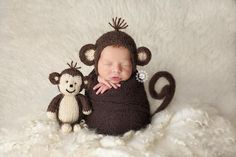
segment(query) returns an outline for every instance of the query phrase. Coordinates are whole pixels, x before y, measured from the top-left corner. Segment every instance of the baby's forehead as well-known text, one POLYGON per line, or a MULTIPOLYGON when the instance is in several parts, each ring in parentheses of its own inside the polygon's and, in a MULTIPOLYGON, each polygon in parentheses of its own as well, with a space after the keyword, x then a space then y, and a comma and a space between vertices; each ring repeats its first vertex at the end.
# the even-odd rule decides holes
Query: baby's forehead
POLYGON ((126 48, 122 46, 115 46, 111 45, 113 46, 108 46, 103 49, 101 53, 100 57, 108 59, 110 59, 114 57, 117 58, 130 58, 131 56, 131 55, 130 51, 126 48))
POLYGON ((128 56, 126 55, 122 54, 118 56, 116 55, 111 55, 113 54, 109 55, 104 54, 104 55, 101 56, 99 60, 103 62, 116 62, 117 61, 122 62, 131 61, 131 58, 129 54, 128 56))

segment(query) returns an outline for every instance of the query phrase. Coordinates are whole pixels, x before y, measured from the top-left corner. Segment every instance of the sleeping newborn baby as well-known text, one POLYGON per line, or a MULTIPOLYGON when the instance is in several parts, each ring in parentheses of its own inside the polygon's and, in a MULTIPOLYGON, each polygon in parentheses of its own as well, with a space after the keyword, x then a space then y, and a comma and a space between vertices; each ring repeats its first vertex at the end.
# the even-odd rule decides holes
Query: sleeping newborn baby
MULTIPOLYGON (((80 60, 87 65, 94 65, 95 69, 87 77, 87 87, 85 92, 92 105, 93 111, 91 115, 87 116, 86 121, 89 128, 94 129, 99 133, 109 135, 120 135, 130 130, 138 130, 144 127, 151 122, 151 117, 149 104, 142 80, 141 81, 136 79, 138 75, 137 74, 136 65, 145 65, 151 60, 151 52, 145 47, 136 48, 136 45, 132 37, 124 32, 120 31, 120 29, 125 29, 127 26, 124 20, 118 19, 113 19, 113 25, 109 23, 115 30, 104 34, 97 40, 95 45, 91 44, 88 44, 82 47, 80 51, 80 60)), ((170 100, 166 102, 162 108, 163 110, 168 104, 173 97, 169 97, 170 100)), ((155 81, 162 75, 157 75, 153 81, 155 81)), ((163 95, 170 92, 165 90, 162 94, 163 95)), ((154 95, 160 96, 154 91, 153 90, 154 95)), ((155 82, 152 88, 154 89, 155 82)))
POLYGON ((130 54, 129 50, 127 48, 115 45, 104 48, 99 59, 98 64, 98 77, 95 72, 90 75, 92 79, 93 85, 85 92, 91 102, 93 109, 95 113, 88 117, 87 117, 86 121, 89 127, 97 129, 98 133, 106 134, 110 134, 114 135, 123 133, 130 130, 137 130, 147 125, 150 121, 150 112, 149 105, 144 87, 142 83, 136 80, 136 71, 132 71, 132 66, 130 54))

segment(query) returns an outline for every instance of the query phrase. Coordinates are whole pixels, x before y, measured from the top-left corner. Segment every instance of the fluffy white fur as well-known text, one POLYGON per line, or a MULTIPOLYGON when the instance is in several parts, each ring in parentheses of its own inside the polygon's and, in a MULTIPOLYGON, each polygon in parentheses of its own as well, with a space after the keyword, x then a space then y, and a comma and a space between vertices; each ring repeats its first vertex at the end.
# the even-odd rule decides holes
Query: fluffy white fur
MULTIPOLYGON (((235 127, 236 95, 236 45, 236 0, 178 0, 174 1, 166 0, 128 0, 99 0, 95 1, 89 0, 71 0, 59 1, 55 0, 29 1, 24 0, 20 1, 8 0, 10 1, 0 1, 0 13, 1 17, 0 28, 0 70, 1 74, 0 83, 0 154, 4 156, 117 156, 155 156, 217 157, 221 156, 228 157, 236 156, 235 151, 235 127), (128 133, 122 137, 114 137, 97 135, 83 128, 77 133, 72 133, 68 135, 64 135, 59 132, 59 127, 56 122, 48 120, 46 116, 46 109, 52 97, 58 94, 57 88, 49 83, 48 76, 52 71, 59 71, 67 67, 66 62, 78 61, 85 76, 93 69, 84 65, 79 61, 78 52, 84 44, 93 43, 102 34, 113 29, 107 24, 116 16, 125 18, 129 26, 125 31, 135 39, 137 47, 146 46, 151 50, 153 58, 147 66, 138 68, 146 71, 150 79, 155 72, 165 70, 173 74, 177 84, 176 93, 169 109, 153 117, 152 124, 146 129, 141 131, 128 133)), ((151 99, 147 90, 152 112, 161 102, 151 99)), ((165 80, 156 86, 159 90, 165 80)), ((145 84, 147 88, 149 79, 145 84)))

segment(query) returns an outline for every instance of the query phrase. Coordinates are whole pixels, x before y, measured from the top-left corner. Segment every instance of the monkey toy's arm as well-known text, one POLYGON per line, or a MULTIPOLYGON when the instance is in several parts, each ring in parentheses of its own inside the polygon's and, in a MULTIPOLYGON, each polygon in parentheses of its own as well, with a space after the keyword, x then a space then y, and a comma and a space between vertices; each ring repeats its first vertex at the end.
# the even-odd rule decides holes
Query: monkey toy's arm
POLYGON ((82 111, 84 115, 88 115, 91 114, 92 110, 89 102, 86 96, 79 94, 77 96, 77 100, 78 98, 82 105, 82 111))
POLYGON ((47 109, 47 115, 49 119, 56 119, 56 113, 59 107, 59 106, 61 99, 63 96, 64 95, 60 94, 55 97, 53 99, 50 103, 47 109))

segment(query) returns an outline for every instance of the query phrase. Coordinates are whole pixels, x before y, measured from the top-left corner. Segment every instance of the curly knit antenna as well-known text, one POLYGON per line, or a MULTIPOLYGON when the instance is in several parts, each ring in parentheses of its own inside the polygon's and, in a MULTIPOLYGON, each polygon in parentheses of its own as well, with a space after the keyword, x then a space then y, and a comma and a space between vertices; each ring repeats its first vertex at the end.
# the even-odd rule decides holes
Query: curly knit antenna
POLYGON ((67 65, 71 68, 77 69, 81 69, 81 67, 76 67, 77 65, 77 61, 73 66, 73 61, 71 61, 71 64, 67 63, 67 65))
POLYGON ((112 25, 109 21, 109 25, 115 29, 117 31, 121 30, 119 29, 124 29, 128 27, 128 26, 124 19, 120 18, 119 17, 117 22, 117 16, 114 20, 114 18, 112 18, 113 23, 112 25))

